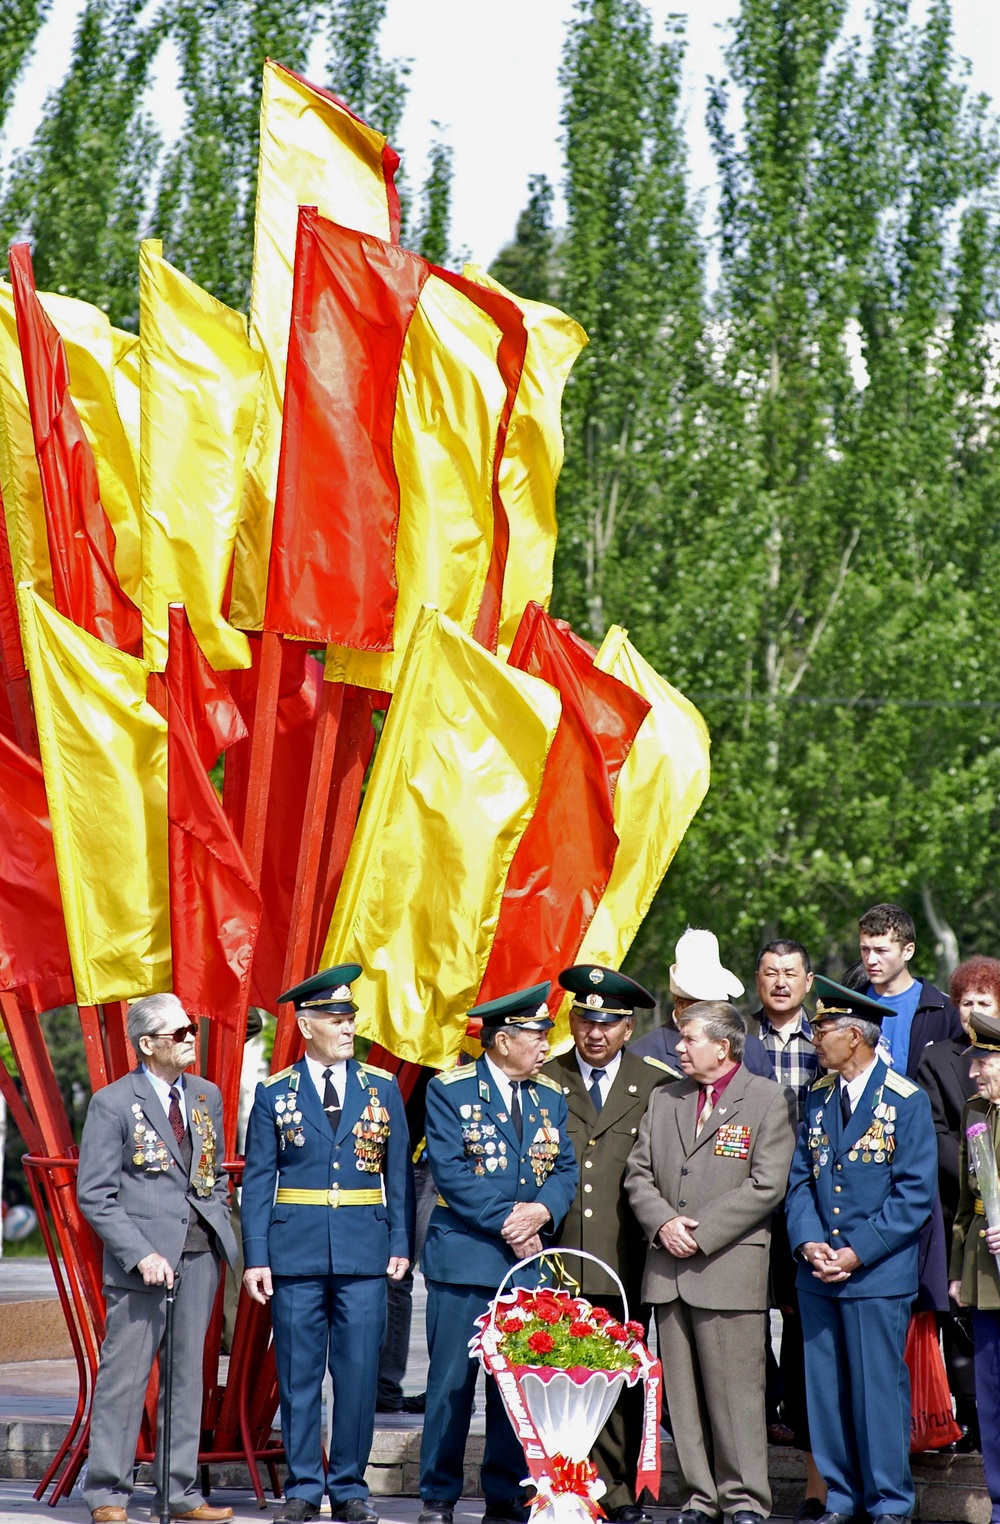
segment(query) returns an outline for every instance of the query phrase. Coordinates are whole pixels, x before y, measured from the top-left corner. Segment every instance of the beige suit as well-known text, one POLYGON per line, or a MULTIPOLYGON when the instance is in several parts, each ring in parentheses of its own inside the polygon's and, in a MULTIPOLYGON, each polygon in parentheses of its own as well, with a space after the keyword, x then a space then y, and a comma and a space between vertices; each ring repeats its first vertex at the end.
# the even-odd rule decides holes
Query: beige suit
POLYGON ((740 1067, 724 1089, 699 1138, 695 1134, 699 1086, 691 1080, 654 1090, 626 1169, 626 1187, 632 1207, 649 1240, 642 1299, 655 1304, 664 1382, 687 1507, 699 1509, 710 1517, 746 1510, 766 1517, 770 1513, 764 1399, 764 1346, 771 1214, 785 1194, 795 1141, 795 1103, 791 1092, 740 1067), (678 1214, 698 1221, 692 1233, 700 1249, 689 1258, 674 1257, 656 1240, 660 1227, 678 1214))

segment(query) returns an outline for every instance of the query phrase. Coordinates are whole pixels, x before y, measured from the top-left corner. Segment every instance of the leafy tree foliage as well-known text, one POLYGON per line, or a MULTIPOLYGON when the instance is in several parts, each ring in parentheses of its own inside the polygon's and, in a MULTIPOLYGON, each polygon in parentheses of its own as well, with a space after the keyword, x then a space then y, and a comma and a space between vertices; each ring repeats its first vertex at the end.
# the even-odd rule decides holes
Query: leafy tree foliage
POLYGON ((554 191, 546 176, 540 174, 529 177, 529 199, 518 219, 514 240, 501 251, 490 267, 490 274, 509 289, 526 298, 537 301, 552 302, 555 291, 553 209, 554 191))
POLYGON ((12 101, 13 87, 51 6, 51 0, 6 0, 0 14, 0 126, 5 121, 12 101))
POLYGON ((134 323, 136 311, 136 245, 144 230, 148 193, 158 150, 158 137, 140 103, 160 39, 159 23, 143 28, 140 0, 87 0, 77 28, 70 66, 64 81, 50 99, 32 144, 15 158, 0 206, 0 237, 4 243, 29 234, 35 241, 35 272, 40 287, 79 296, 104 307, 116 323, 134 323))

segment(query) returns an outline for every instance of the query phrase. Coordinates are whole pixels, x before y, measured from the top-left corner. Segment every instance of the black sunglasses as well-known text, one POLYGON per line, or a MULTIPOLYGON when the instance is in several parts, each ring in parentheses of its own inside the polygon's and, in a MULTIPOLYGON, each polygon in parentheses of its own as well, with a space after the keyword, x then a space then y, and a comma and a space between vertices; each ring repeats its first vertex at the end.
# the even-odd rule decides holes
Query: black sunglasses
POLYGON ((175 1044, 181 1044, 189 1038, 197 1038, 199 1034, 199 1028, 193 1023, 171 1031, 163 1031, 146 1034, 153 1038, 169 1037, 175 1044))

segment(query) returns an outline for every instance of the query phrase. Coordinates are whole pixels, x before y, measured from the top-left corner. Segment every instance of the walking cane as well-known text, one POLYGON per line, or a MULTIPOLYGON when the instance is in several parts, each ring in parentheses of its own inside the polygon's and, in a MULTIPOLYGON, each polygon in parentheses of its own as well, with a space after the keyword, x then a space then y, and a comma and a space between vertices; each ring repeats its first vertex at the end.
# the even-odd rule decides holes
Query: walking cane
POLYGON ((161 1489, 161 1503, 160 1524, 170 1524, 170 1507, 169 1502, 173 1372, 173 1328, 174 1306, 180 1278, 175 1273, 173 1285, 165 1290, 165 1327, 163 1349, 161 1361, 161 1383, 163 1403, 163 1420, 159 1446, 161 1459, 160 1473, 161 1489))

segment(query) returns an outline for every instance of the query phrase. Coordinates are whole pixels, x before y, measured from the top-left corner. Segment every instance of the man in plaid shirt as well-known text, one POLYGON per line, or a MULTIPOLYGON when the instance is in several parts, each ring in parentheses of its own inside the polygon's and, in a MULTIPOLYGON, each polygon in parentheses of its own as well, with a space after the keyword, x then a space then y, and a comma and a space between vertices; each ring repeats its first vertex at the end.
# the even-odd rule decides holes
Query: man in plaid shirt
MULTIPOLYGON (((806 948, 796 941, 780 938, 765 945, 757 956, 756 983, 761 1009, 757 1014, 761 1040, 773 1063, 777 1082, 795 1093, 799 1122, 803 1117, 807 1092, 819 1073, 811 1028, 803 1003, 813 981, 811 961, 806 948)), ((770 1437, 791 1441, 808 1453, 806 1497, 795 1516, 797 1520, 819 1519, 824 1511, 826 1490, 809 1454, 802 1333, 795 1284, 795 1267, 788 1241, 783 1206, 773 1214, 771 1256, 772 1295, 783 1316, 780 1368, 784 1424, 769 1422, 770 1437)), ((778 1384, 774 1379, 778 1373, 771 1358, 768 1362, 769 1388, 778 1384)), ((769 1420, 778 1420, 776 1405, 769 1401, 769 1420)))

